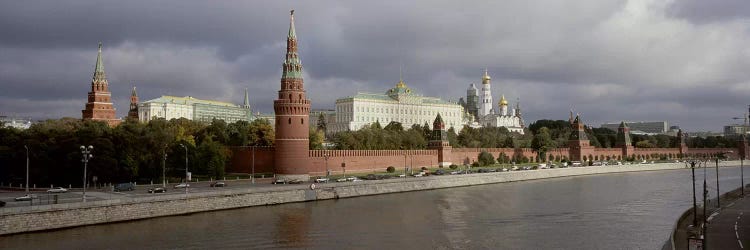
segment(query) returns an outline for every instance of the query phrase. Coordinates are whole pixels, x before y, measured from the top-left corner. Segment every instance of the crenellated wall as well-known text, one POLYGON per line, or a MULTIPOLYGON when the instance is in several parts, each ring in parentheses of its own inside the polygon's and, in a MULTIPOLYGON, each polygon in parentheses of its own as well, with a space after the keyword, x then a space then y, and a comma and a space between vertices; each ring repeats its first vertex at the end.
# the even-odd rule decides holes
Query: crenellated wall
MULTIPOLYGON (((434 149, 424 150, 309 150, 309 158, 308 162, 310 176, 325 175, 329 170, 331 174, 362 172, 380 172, 391 166, 395 167, 397 172, 403 172, 405 167, 409 167, 416 172, 422 167, 433 167, 438 165, 438 150, 434 149), (341 163, 346 164, 343 169, 341 163)), ((691 148, 683 155, 680 148, 630 148, 631 155, 623 155, 623 148, 595 148, 588 150, 586 155, 580 155, 583 161, 623 160, 623 158, 632 157, 639 160, 675 159, 681 157, 712 157, 723 152, 732 152, 725 154, 734 159, 738 158, 740 150, 732 148, 691 148)), ((537 152, 529 148, 452 148, 449 158, 453 164, 461 165, 476 162, 480 152, 485 151, 493 155, 496 160, 502 152, 512 160, 525 157, 531 162, 537 162, 537 152)), ((233 154, 226 172, 231 173, 252 173, 252 147, 232 147, 233 154)), ((263 148, 258 146, 255 150, 255 173, 274 173, 274 147, 263 148)), ((549 150, 546 154, 549 160, 571 159, 571 152, 569 148, 557 148, 549 150)))

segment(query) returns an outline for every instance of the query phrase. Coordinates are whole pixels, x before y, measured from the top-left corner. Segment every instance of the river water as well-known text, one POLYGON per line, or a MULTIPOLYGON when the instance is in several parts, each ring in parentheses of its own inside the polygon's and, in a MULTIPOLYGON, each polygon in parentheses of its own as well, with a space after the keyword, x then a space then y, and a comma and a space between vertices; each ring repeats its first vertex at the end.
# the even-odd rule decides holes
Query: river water
MULTIPOLYGON (((0 249, 234 249, 279 248, 334 249, 659 249, 667 239, 678 216, 692 205, 690 170, 659 171, 571 177, 373 196, 228 210, 120 223, 81 227, 47 232, 0 236, 0 249)), ((721 168, 721 192, 739 187, 739 168, 721 168)), ((710 168, 707 176, 709 193, 715 196, 715 170, 710 168)), ((702 170, 697 170, 696 175, 699 195, 703 177, 702 170)))

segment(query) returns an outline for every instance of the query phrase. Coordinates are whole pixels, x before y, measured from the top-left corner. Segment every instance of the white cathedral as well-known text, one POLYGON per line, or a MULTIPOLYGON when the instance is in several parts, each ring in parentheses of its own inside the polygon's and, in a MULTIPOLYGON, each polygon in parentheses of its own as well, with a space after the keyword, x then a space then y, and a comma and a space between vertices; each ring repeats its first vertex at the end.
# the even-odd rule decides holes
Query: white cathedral
POLYGON ((475 122, 471 124, 475 127, 505 127, 511 132, 517 132, 524 135, 524 124, 520 107, 520 102, 516 102, 516 107, 509 110, 508 103, 503 94, 498 104, 497 108, 493 108, 493 100, 491 90, 491 78, 486 70, 482 79, 481 96, 477 93, 478 91, 474 84, 470 84, 470 86, 467 90, 466 102, 462 98, 459 103, 463 106, 467 112, 473 116, 475 122))

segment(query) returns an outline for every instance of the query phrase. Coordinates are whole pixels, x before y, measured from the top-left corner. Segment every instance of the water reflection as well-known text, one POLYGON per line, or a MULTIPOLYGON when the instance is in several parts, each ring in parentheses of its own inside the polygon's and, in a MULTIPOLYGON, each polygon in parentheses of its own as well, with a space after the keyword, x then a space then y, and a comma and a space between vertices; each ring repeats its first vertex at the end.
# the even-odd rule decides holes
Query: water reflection
MULTIPOLYGON (((0 249, 199 249, 216 248, 237 249, 280 248, 325 249, 658 249, 665 241, 677 216, 693 204, 690 170, 663 171, 586 176, 477 186, 313 202, 266 206, 195 214, 121 223, 0 237, 0 249)), ((721 190, 739 187, 739 168, 721 169, 721 190)), ((707 171, 709 195, 715 195, 715 171, 707 171)), ((702 171, 696 171, 699 195, 702 188, 702 171)))

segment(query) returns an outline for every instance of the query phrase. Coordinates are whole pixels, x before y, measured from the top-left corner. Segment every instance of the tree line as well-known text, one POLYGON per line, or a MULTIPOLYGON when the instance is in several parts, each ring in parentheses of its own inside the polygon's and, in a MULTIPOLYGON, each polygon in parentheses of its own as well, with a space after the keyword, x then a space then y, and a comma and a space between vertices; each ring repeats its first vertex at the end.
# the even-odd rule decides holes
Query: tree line
POLYGON ((155 119, 145 123, 129 120, 113 128, 102 122, 69 118, 62 118, 33 124, 29 129, 23 130, 0 126, 0 181, 7 183, 20 183, 25 180, 26 148, 28 147, 30 183, 45 185, 82 185, 83 167, 80 145, 93 146, 93 157, 88 163, 87 175, 89 183, 93 183, 94 175, 99 183, 139 182, 160 181, 163 167, 165 167, 167 178, 179 179, 184 177, 186 149, 187 149, 188 168, 193 175, 220 178, 225 175, 225 167, 231 156, 231 150, 226 146, 274 146, 274 130, 267 120, 262 119, 251 122, 241 121, 229 124, 221 120, 215 120, 208 124, 192 121, 184 118, 171 120, 155 119))

